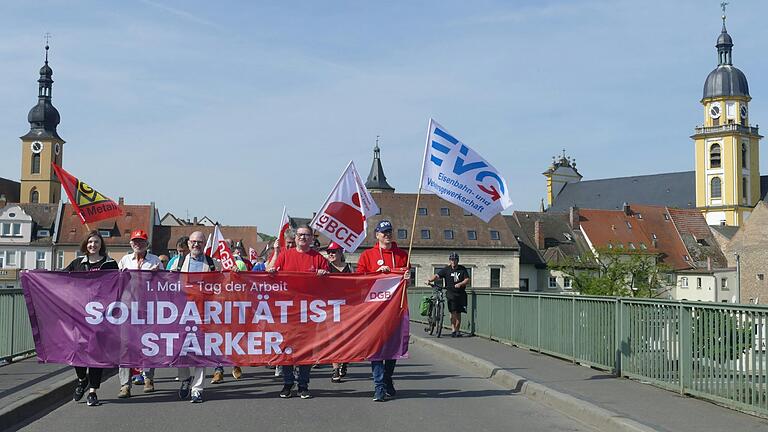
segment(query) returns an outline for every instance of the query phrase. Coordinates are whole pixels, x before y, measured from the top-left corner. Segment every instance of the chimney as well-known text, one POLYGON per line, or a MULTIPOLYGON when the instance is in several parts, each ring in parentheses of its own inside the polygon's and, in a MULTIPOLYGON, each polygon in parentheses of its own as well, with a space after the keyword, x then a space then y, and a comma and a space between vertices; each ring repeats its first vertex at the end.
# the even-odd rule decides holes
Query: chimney
POLYGON ((707 270, 710 271, 712 270, 712 258, 708 256, 707 259, 707 270))
POLYGON ((630 205, 626 202, 624 202, 623 205, 623 211, 626 216, 631 216, 631 210, 630 205))
POLYGON ((536 220, 534 226, 534 232, 535 242, 537 249, 542 250, 544 249, 544 237, 542 227, 542 220, 536 220))
POLYGON ((572 230, 579 230, 580 228, 580 217, 578 207, 573 206, 571 207, 570 208, 570 215, 569 219, 570 223, 570 226, 572 230))
POLYGON ((124 197, 119 197, 118 200, 118 205, 123 206, 124 204, 124 197))
POLYGON ((199 218, 195 217, 193 219, 193 225, 198 225, 198 219, 199 218))

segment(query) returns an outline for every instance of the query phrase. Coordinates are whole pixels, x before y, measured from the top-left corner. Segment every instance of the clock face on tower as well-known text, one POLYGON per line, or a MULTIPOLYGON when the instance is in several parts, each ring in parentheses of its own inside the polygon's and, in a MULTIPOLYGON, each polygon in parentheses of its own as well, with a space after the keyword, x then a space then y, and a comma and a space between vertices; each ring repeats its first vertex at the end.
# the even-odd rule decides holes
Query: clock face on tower
POLYGON ((747 106, 745 105, 741 105, 740 110, 740 114, 742 119, 744 119, 746 118, 748 113, 747 106))
POLYGON ((38 154, 42 151, 43 147, 43 145, 41 142, 37 141, 31 143, 31 151, 36 154, 38 154))
POLYGON ((721 113, 720 106, 719 104, 712 104, 709 111, 710 115, 711 118, 715 119, 719 118, 721 113))

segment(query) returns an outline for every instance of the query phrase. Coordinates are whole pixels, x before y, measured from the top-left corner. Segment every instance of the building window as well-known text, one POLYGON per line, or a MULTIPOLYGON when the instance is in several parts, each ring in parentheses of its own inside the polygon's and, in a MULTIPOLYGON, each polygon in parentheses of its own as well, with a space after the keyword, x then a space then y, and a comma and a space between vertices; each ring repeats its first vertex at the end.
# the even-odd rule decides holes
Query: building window
POLYGON ((467 236, 468 240, 477 240, 477 232, 473 230, 468 230, 467 232, 467 236))
POLYGON ((39 203, 39 193, 34 187, 30 192, 30 203, 39 203))
POLYGON ((762 274, 757 274, 757 280, 762 281, 764 280, 764 274, 760 273, 762 274))
POLYGON ((629 249, 633 250, 637 249, 636 248, 633 242, 629 242, 628 245, 629 249))
POLYGON ((500 240, 500 232, 496 230, 490 230, 490 236, 491 240, 500 240))
POLYGON ((443 216, 450 216, 450 209, 445 207, 444 207, 440 209, 440 215, 443 216))
POLYGON ((472 213, 466 210, 464 210, 463 213, 464 216, 472 216, 472 213))
POLYGON ((34 174, 40 174, 41 156, 39 153, 36 153, 32 155, 31 166, 31 173, 34 174))
POLYGON ((411 287, 414 287, 416 283, 416 269, 415 267, 411 267, 410 270, 409 285, 407 286, 411 287))
POLYGON ((681 277, 681 288, 688 288, 688 278, 686 277, 681 277))
POLYGON ((447 240, 453 240, 454 238, 454 234, 453 230, 444 230, 444 238, 447 240))
POLYGON ((4 251, 0 251, 0 268, 4 268, 5 266, 5 253, 4 251))
POLYGON ((8 267, 15 267, 17 266, 16 253, 15 251, 6 251, 5 254, 5 266, 8 267))
POLYGON ((747 147, 746 143, 742 143, 741 150, 741 163, 743 168, 747 168, 748 164, 747 157, 747 147))
POLYGON ((5 236, 10 236, 11 234, 11 224, 9 223, 2 223, 4 224, 0 224, 0 235, 5 236))
POLYGON ((728 290, 728 285, 727 283, 728 279, 726 278, 722 278, 721 281, 721 290, 728 290))
POLYGON ((12 223, 12 235, 16 237, 20 237, 21 235, 21 224, 19 223, 12 223))
POLYGON ((748 198, 748 181, 747 177, 742 177, 742 198, 746 201, 748 198))
POLYGON ((697 277, 697 289, 702 289, 702 279, 701 277, 697 277))
POLYGON ((717 199, 721 198, 721 179, 718 177, 713 177, 711 181, 711 198, 715 199, 716 197, 717 199))
POLYGON ((521 291, 525 291, 525 292, 529 291, 529 279, 527 278, 522 278, 524 279, 519 279, 519 290, 521 291))
POLYGON ((398 229, 397 234, 397 238, 401 240, 407 238, 407 230, 405 229, 398 229))
POLYGON ((710 148, 710 168, 721 168, 721 149, 719 144, 713 144, 710 148))
POLYGON ((490 287, 493 288, 499 288, 500 286, 501 268, 491 268, 490 271, 490 287))
POLYGON ((564 281, 563 279, 565 289, 571 289, 572 287, 572 279, 569 277, 564 277, 564 281))
POLYGON ((549 279, 549 285, 548 283, 549 288, 556 288, 558 287, 557 282, 557 278, 552 276, 550 276, 549 279))
POLYGON ((424 216, 428 215, 427 208, 421 207, 419 207, 417 212, 419 216, 424 216))
POLYGON ((430 230, 428 229, 422 229, 421 232, 421 238, 424 239, 430 239, 430 230))
POLYGON ((630 222, 629 221, 625 221, 626 225, 628 229, 632 229, 632 226, 630 222))
POLYGON ((62 251, 57 251, 56 256, 56 268, 60 270, 64 268, 65 267, 64 262, 64 252, 62 251))
POLYGON ((36 257, 35 268, 38 269, 45 269, 46 267, 46 253, 43 251, 37 251, 36 253, 36 257))

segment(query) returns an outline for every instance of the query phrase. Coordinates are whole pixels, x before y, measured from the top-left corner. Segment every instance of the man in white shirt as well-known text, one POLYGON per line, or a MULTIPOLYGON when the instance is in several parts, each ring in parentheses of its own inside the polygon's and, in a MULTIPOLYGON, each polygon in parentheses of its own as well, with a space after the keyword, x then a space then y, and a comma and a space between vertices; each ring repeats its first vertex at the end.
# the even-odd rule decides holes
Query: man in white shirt
MULTIPOLYGON (((121 270, 155 270, 162 269, 163 267, 159 257, 148 252, 148 236, 146 232, 140 229, 132 231, 130 243, 133 253, 126 255, 119 261, 118 266, 121 270)), ((131 368, 121 368, 119 370, 119 376, 121 387, 117 398, 129 398, 131 395, 131 368)), ((144 381, 144 392, 154 392, 154 368, 143 369, 144 381)))

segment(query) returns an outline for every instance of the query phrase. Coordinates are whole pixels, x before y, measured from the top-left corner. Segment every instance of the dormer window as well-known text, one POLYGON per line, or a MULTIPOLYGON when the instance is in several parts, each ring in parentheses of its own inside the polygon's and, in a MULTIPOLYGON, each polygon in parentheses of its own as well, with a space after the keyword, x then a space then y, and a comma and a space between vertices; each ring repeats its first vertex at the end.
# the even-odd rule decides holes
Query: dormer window
POLYGON ((102 229, 98 230, 99 233, 102 237, 107 238, 111 237, 111 231, 109 230, 102 229))

